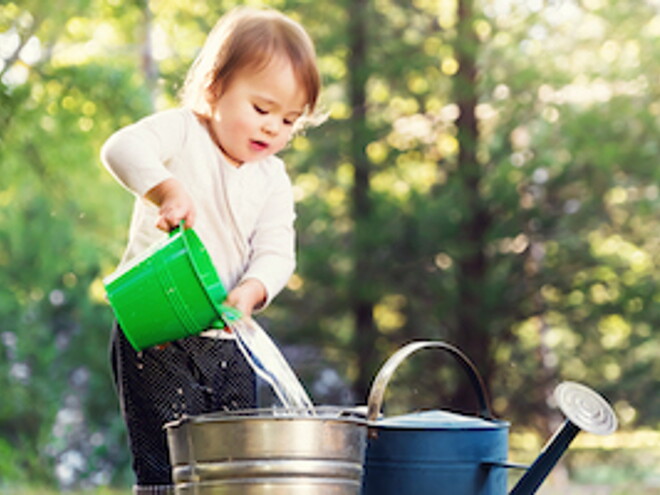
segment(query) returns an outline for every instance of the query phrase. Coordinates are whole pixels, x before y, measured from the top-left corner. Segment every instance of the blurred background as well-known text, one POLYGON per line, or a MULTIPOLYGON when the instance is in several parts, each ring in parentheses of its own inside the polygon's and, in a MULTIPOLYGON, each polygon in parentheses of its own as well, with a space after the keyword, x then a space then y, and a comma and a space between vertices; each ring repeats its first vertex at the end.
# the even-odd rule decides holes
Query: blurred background
MULTIPOLYGON (((562 419, 553 404, 552 389, 563 380, 576 380, 597 390, 612 403, 622 427, 611 437, 580 436, 544 488, 544 493, 616 494, 660 493, 659 293, 660 227, 659 167, 660 83, 660 0, 271 0, 245 3, 278 8, 303 23, 316 43, 325 87, 322 102, 329 120, 294 139, 283 155, 293 179, 297 204, 299 265, 287 288, 259 320, 283 350, 317 405, 364 405, 373 377, 387 357, 411 339, 444 340, 464 350, 484 376, 496 415, 511 422, 511 460, 530 462, 562 419)), ((109 376, 107 344, 112 316, 102 283, 122 255, 133 198, 99 165, 99 147, 114 130, 154 111, 173 107, 185 73, 216 19, 239 2, 198 0, 2 0, 0 4, 0 465, 0 493, 127 493, 132 482, 124 433, 109 376)), ((386 414, 432 408, 474 412, 474 394, 451 359, 431 352, 408 359, 388 389, 386 414)))

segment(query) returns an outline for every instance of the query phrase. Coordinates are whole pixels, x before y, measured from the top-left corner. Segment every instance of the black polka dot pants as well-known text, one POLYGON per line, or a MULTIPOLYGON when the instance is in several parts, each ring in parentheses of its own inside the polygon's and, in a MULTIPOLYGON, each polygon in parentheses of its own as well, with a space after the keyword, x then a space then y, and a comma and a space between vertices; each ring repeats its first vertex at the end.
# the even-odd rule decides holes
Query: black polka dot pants
POLYGON ((127 427, 130 448, 138 486, 171 485, 172 480, 166 434, 163 425, 184 415, 195 415, 226 410, 256 408, 256 377, 233 340, 202 337, 192 337, 179 340, 160 348, 154 347, 138 352, 133 349, 116 323, 113 328, 111 347, 111 364, 122 415, 127 427))

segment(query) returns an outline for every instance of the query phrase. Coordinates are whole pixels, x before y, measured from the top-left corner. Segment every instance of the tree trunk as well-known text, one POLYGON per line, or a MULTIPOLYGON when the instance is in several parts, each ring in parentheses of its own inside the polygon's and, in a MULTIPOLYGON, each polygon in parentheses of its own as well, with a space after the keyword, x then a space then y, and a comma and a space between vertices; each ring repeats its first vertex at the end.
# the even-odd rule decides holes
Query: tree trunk
MULTIPOLYGON (((457 174, 461 183, 464 216, 459 230, 461 237, 459 244, 461 251, 457 256, 458 302, 454 342, 474 361, 488 386, 492 366, 491 355, 491 340, 482 292, 484 287, 487 268, 485 253, 486 235, 492 220, 480 196, 480 183, 482 171, 477 155, 477 145, 479 141, 479 133, 476 111, 478 96, 477 83, 478 73, 476 64, 478 41, 473 29, 473 0, 458 0, 458 32, 454 48, 459 67, 458 73, 453 80, 453 93, 460 112, 457 122, 457 136, 459 147, 457 174)), ((467 387, 460 387, 455 398, 455 406, 468 409, 474 402, 474 393, 467 387)))
POLYGON ((150 102, 150 107, 153 111, 156 106, 158 75, 158 68, 153 55, 152 35, 153 15, 149 5, 149 0, 142 0, 142 14, 144 22, 142 28, 140 44, 141 48, 140 53, 140 65, 148 91, 150 102))
POLYGON ((354 0, 351 4, 348 36, 350 49, 348 63, 350 101, 352 109, 350 146, 350 159, 354 167, 354 182, 352 192, 352 212, 354 221, 353 268, 353 277, 351 293, 351 308, 354 324, 353 348, 356 353, 357 374, 354 385, 357 398, 366 401, 368 390, 377 358, 375 351, 376 330, 373 318, 373 310, 374 302, 371 293, 369 275, 372 271, 370 257, 370 222, 372 206, 369 194, 370 182, 370 166, 365 150, 368 143, 368 137, 366 117, 366 85, 369 73, 367 58, 367 16, 368 0, 354 0))

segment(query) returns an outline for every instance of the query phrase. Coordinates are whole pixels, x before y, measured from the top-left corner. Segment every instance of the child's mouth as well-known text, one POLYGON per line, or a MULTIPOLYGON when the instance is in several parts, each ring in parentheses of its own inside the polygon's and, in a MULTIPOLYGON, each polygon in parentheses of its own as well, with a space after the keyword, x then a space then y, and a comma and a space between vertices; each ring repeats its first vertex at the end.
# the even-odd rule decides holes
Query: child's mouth
POLYGON ((251 147, 256 151, 263 151, 268 148, 268 143, 266 143, 262 141, 252 140, 251 143, 251 147))

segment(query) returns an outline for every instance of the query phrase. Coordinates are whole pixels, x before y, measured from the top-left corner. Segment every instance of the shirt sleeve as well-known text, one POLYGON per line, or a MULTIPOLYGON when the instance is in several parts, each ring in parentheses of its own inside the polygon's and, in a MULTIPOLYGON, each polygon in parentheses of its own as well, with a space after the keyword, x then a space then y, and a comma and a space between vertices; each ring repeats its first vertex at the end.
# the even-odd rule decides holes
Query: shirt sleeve
POLYGON ((266 288, 267 296, 265 303, 258 309, 263 310, 284 287, 293 273, 296 265, 295 256, 295 232, 294 228, 295 212, 291 182, 284 169, 284 165, 280 163, 282 172, 276 180, 272 191, 264 205, 250 241, 251 249, 251 257, 249 266, 241 279, 255 278, 262 282, 266 288))
POLYGON ((181 148, 185 139, 185 114, 179 109, 156 113, 142 119, 135 123, 121 129, 113 134, 104 144, 101 150, 101 159, 106 168, 125 188, 139 196, 144 196, 152 187, 173 176, 167 168, 168 160, 181 148))

